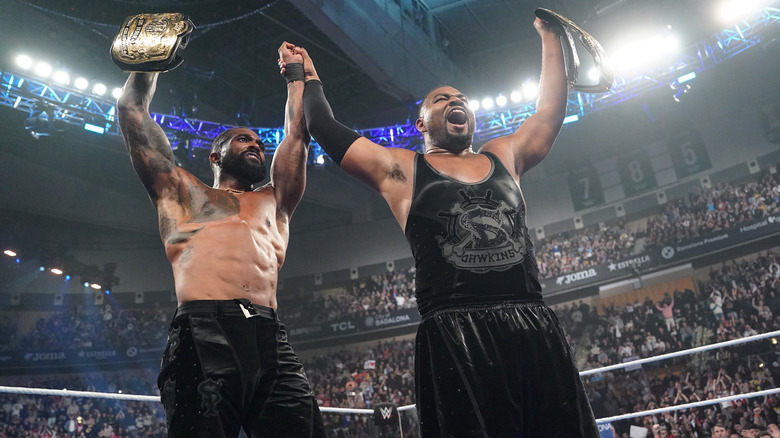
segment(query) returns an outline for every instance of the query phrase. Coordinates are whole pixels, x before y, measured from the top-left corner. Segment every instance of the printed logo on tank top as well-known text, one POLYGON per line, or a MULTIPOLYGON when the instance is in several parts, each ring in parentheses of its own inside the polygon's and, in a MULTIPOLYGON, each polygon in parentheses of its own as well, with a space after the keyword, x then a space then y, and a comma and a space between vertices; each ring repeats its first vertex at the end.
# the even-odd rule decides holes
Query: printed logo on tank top
POLYGON ((523 261, 526 251, 525 240, 515 218, 516 210, 504 202, 492 200, 492 190, 487 190, 484 197, 470 197, 460 189, 460 194, 465 200, 453 203, 448 212, 439 212, 438 216, 448 218, 447 235, 436 237, 445 259, 458 268, 480 273, 491 271, 503 271, 523 261))

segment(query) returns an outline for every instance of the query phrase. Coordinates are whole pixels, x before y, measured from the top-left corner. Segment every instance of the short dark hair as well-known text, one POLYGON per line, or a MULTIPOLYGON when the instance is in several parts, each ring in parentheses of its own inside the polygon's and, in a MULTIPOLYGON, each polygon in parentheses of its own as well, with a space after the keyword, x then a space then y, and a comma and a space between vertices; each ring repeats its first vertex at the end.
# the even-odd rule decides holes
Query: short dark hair
POLYGON ((233 127, 219 134, 213 141, 211 151, 214 152, 221 152, 221 150, 226 143, 228 143, 233 136, 233 132, 238 129, 245 129, 245 127, 233 127))
POLYGON ((418 107, 418 118, 423 116, 422 115, 422 110, 426 103, 429 97, 433 92, 434 91, 440 88, 446 87, 450 87, 449 85, 443 84, 435 87, 429 90, 420 102, 420 103, 418 107))

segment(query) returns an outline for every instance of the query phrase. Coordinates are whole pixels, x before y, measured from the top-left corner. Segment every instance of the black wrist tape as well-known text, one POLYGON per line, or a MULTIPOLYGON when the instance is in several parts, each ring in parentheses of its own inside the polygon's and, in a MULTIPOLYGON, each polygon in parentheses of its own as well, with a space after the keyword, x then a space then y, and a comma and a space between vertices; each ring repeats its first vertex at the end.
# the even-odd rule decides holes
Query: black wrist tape
POLYGON ((287 82, 300 81, 304 81, 304 71, 302 63, 289 63, 291 64, 286 64, 285 69, 285 77, 287 82))
POLYGON ((340 165, 345 154, 349 148, 361 135, 335 120, 331 108, 324 95, 322 84, 319 80, 308 80, 305 85, 303 100, 304 112, 308 130, 311 135, 325 151, 333 161, 340 165))

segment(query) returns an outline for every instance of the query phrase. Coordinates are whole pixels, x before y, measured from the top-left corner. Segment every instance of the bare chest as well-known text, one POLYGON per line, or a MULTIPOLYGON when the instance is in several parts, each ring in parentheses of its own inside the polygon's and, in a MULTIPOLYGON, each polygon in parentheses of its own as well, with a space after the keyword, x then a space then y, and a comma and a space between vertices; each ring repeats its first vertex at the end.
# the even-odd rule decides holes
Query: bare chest
POLYGON ((251 192, 235 194, 220 190, 210 190, 191 194, 186 203, 159 209, 161 238, 168 245, 175 245, 192 239, 198 235, 214 235, 218 241, 220 235, 226 239, 245 238, 275 240, 279 232, 276 221, 276 204, 273 196, 263 192, 251 192))

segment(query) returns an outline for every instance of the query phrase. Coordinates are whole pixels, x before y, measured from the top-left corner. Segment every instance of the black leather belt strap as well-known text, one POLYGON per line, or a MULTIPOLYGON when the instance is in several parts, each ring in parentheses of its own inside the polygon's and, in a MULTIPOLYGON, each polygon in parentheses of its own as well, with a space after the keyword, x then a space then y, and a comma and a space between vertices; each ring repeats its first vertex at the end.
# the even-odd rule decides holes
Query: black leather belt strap
POLYGON ((276 320, 276 311, 272 308, 255 304, 247 299, 236 299, 232 300, 199 300, 184 302, 177 308, 176 315, 205 314, 213 315, 218 317, 223 316, 228 317, 241 316, 247 318, 258 317, 262 317, 267 319, 276 320))

